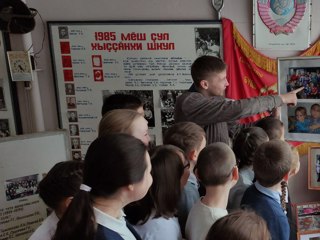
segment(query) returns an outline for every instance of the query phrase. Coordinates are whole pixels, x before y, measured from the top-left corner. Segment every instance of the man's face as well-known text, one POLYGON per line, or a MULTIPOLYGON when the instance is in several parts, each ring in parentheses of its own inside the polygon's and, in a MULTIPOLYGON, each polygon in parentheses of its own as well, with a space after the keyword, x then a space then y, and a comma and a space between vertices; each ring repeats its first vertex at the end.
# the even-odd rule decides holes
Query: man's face
POLYGON ((205 80, 201 80, 206 82, 203 86, 207 95, 210 96, 224 96, 225 90, 226 88, 229 84, 226 77, 226 70, 223 71, 219 73, 213 73, 205 80))

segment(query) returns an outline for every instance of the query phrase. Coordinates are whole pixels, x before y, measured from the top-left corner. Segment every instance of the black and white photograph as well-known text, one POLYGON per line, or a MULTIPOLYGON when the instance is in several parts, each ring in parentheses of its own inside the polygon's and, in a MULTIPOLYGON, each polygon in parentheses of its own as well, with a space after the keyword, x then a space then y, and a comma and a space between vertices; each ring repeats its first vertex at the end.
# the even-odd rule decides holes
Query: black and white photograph
POLYGON ((66 83, 65 86, 65 91, 66 95, 75 95, 75 87, 73 83, 66 83))
POLYGON ((80 149, 81 148, 80 143, 80 138, 71 138, 71 148, 74 149, 80 149))
POLYGON ((78 122, 78 120, 77 111, 68 111, 68 121, 71 122, 78 122))
POLYGON ((150 128, 155 127, 154 107, 153 95, 153 91, 149 90, 102 90, 103 100, 107 97, 113 94, 123 94, 132 95, 140 99, 142 102, 144 106, 144 116, 148 122, 148 127, 150 128))
POLYGON ((8 119, 0 119, 0 138, 5 137, 6 137, 10 136, 10 132, 9 123, 8 119))
POLYGON ((70 136, 79 136, 79 126, 76 124, 70 124, 69 127, 70 136))
POLYGON ((81 153, 81 151, 72 151, 72 160, 74 160, 78 161, 82 160, 81 153))
POLYGON ((174 118, 174 109, 161 109, 161 117, 162 131, 162 135, 164 135, 167 128, 168 129, 170 127, 175 123, 174 118))
POLYGON ((173 109, 175 105, 177 97, 178 97, 188 90, 161 90, 159 91, 160 97, 160 103, 161 109, 173 109))
POLYGON ((2 85, 1 87, 1 83, 2 79, 0 79, 0 111, 5 111, 7 110, 4 96, 4 91, 2 85))
POLYGON ((69 36, 68 27, 64 26, 59 26, 61 27, 58 27, 59 34, 59 38, 62 39, 69 39, 69 36))
POLYGON ((76 107, 76 97, 66 97, 67 107, 69 109, 75 109, 76 107))
POLYGON ((17 178, 11 179, 5 181, 5 190, 7 202, 8 201, 15 199, 21 198, 32 195, 37 194, 38 178, 38 174, 33 174, 35 175, 31 175, 17 178))
POLYGON ((195 45, 196 53, 198 57, 205 55, 215 56, 217 57, 221 57, 221 49, 220 45, 221 43, 220 39, 221 37, 220 35, 221 33, 219 28, 195 28, 195 45))

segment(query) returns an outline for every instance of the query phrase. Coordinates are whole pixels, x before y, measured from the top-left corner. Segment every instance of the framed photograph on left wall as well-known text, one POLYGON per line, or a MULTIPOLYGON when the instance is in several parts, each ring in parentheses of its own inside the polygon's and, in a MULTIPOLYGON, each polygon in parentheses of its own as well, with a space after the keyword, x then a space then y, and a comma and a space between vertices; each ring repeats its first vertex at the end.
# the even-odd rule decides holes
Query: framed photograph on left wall
POLYGON ((7 47, 6 35, 0 31, 0 64, 1 68, 0 75, 0 138, 15 135, 21 133, 21 124, 19 112, 18 101, 16 91, 15 83, 12 82, 9 72, 8 63, 6 55, 7 47))

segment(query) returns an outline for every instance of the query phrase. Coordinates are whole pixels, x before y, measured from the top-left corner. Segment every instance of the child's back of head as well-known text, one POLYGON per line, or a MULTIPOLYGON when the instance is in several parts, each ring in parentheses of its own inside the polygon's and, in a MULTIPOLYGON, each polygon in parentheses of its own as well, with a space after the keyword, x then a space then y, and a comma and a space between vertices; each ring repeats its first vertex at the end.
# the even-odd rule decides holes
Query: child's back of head
POLYGON ((180 148, 184 151, 187 156, 188 159, 191 160, 189 156, 189 155, 192 151, 197 150, 199 153, 204 146, 205 146, 205 132, 202 127, 201 127, 195 123, 191 122, 180 122, 175 124, 168 129, 167 130, 164 137, 163 143, 166 144, 170 144, 176 146, 180 148))
POLYGON ((69 197, 73 197, 79 190, 80 184, 82 183, 83 167, 83 161, 66 161, 64 162, 60 162, 54 165, 47 174, 40 182, 38 187, 39 191, 39 195, 43 200, 46 204, 48 206, 53 210, 57 210, 63 200, 69 197))
POLYGON ((235 156, 231 148, 226 144, 221 142, 217 142, 209 145, 202 150, 199 155, 198 160, 196 167, 196 172, 199 179, 201 183, 205 186, 215 186, 222 185, 228 182, 231 176, 236 165, 236 161, 235 156))
POLYGON ((253 163, 253 168, 255 175, 256 179, 262 186, 267 187, 271 187, 282 181, 286 174, 288 174, 290 170, 292 161, 292 151, 290 146, 287 142, 280 140, 271 140, 271 141, 261 144, 258 148, 255 153, 255 159, 253 163))
POLYGON ((284 140, 284 126, 282 121, 274 117, 268 116, 270 117, 266 117, 260 120, 259 120, 255 126, 261 128, 268 134, 269 140, 277 139, 284 140))
POLYGON ((257 239, 262 240, 270 240, 270 234, 267 225, 263 218, 258 215, 252 211, 245 211, 241 210, 237 211, 231 213, 225 217, 221 218, 213 224, 207 235, 206 240, 257 240, 257 239))
POLYGON ((234 152, 239 163, 239 168, 241 168, 245 166, 252 166, 252 165, 254 158, 254 154, 258 146, 265 142, 267 142, 269 139, 267 134, 262 128, 258 127, 251 127, 243 129, 240 132, 237 136, 234 142, 233 147, 234 152))

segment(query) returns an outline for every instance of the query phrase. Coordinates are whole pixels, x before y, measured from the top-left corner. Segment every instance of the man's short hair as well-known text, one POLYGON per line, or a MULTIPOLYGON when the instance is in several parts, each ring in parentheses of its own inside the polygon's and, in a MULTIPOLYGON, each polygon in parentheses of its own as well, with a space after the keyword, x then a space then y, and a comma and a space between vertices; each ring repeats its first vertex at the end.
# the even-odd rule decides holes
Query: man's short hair
POLYGON ((286 141, 275 139, 268 142, 261 144, 257 149, 255 153, 255 157, 253 163, 253 168, 255 175, 256 179, 262 186, 267 187, 271 187, 279 183, 290 170, 291 166, 292 158, 292 151, 290 146, 286 141))
POLYGON ((191 151, 195 149, 199 149, 201 145, 201 143, 203 139, 206 135, 204 129, 195 123, 191 122, 178 122, 180 123, 176 123, 169 128, 167 130, 164 137, 163 143, 166 144, 170 144, 176 146, 180 148, 187 154, 191 151))
POLYGON ((200 152, 196 166, 197 174, 200 181, 204 186, 216 186, 225 184, 229 180, 233 170, 236 165, 236 161, 235 156, 231 148, 226 144, 221 142, 217 142, 211 144, 206 147, 200 152))
POLYGON ((213 73, 219 73, 225 70, 226 70, 226 65, 220 58, 213 56, 209 56, 205 55, 198 58, 194 61, 191 67, 191 72, 192 78, 196 88, 199 88, 201 80, 205 80, 206 79, 213 73))

